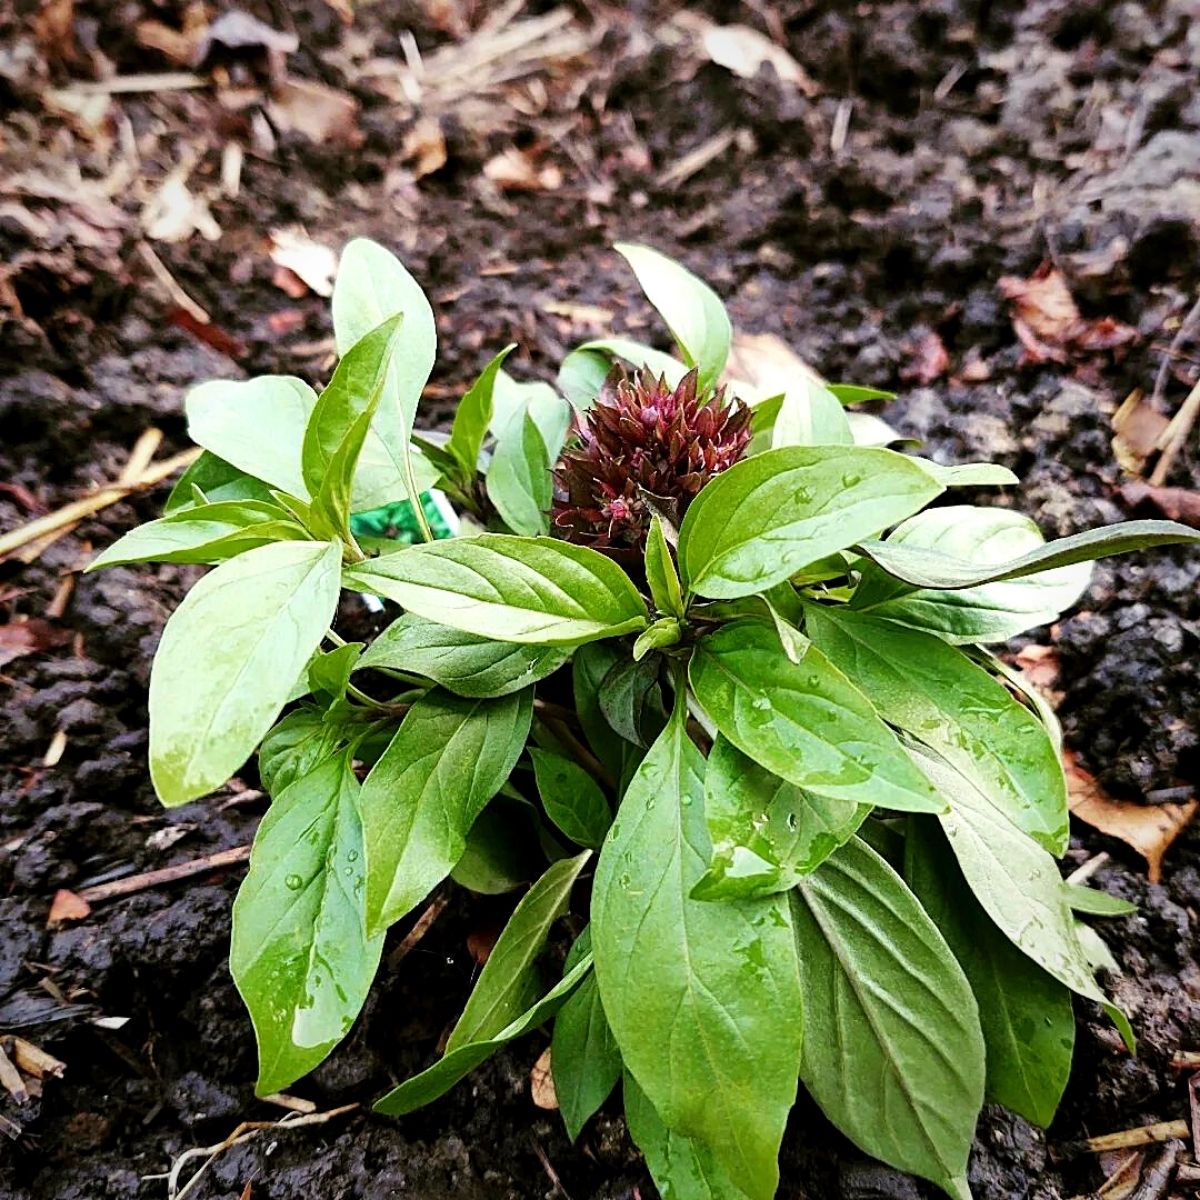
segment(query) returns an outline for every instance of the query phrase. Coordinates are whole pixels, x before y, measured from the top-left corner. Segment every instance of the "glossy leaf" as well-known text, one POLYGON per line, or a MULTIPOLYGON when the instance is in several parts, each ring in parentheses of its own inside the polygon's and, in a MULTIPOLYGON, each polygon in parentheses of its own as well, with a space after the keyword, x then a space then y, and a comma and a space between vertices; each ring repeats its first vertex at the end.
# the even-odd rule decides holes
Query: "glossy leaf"
POLYGON ((770 1200, 778 1183, 777 1153, 795 1093, 801 1034, 799 981, 795 947, 786 901, 777 897, 715 905, 691 899, 690 891, 706 869, 710 849, 703 822, 703 758, 687 736, 681 704, 635 774, 602 851, 593 886, 591 931, 600 996, 624 1061, 669 1129, 702 1143, 713 1159, 753 1200, 770 1200))
POLYGON ((617 661, 601 683, 599 694, 600 709, 609 726, 625 740, 644 748, 657 738, 666 720, 660 681, 661 658, 643 657, 640 661, 624 658, 617 661))
POLYGON ((203 494, 203 503, 246 500, 271 501, 270 490, 265 483, 252 477, 206 449, 184 471, 175 482, 163 507, 163 515, 167 516, 197 506, 196 491, 203 494))
POLYGON ((730 599, 765 590, 812 563, 918 511, 943 491, 942 486, 912 460, 888 450, 828 446, 779 448, 742 461, 709 482, 689 508, 680 531, 679 557, 681 574, 688 589, 713 599, 730 599))
POLYGON ((449 876, 459 886, 484 895, 498 895, 510 892, 532 881, 545 866, 545 859, 537 844, 538 830, 536 816, 530 804, 498 796, 485 808, 468 832, 465 849, 449 876))
POLYGON ((956 1198, 970 1198, 965 1171, 984 1090, 984 1045, 975 1001, 963 972, 940 933, 897 873, 861 839, 851 839, 793 891, 795 925, 804 995, 805 1027, 802 1080, 831 1121, 864 1150, 890 1164, 932 1180, 956 1198))
POLYGON ((316 656, 310 661, 307 672, 309 689, 318 699, 328 706, 345 698, 351 674, 363 649, 362 643, 351 642, 316 656))
POLYGON ((1137 905, 1103 891, 1081 885, 1064 885, 1066 889, 1066 898, 1072 911, 1100 917, 1122 917, 1135 914, 1138 910, 1137 905))
POLYGON ((684 626, 676 617, 664 617, 649 625, 636 639, 633 647, 632 656, 635 663, 639 663, 654 650, 664 649, 677 645, 683 637, 684 626))
POLYGON ((906 879, 961 964, 976 998, 986 1047, 986 1096, 1043 1127, 1050 1125, 1070 1074, 1075 1032, 1071 992, 1018 950, 999 930, 975 900, 939 828, 929 820, 915 818, 909 821, 905 868, 906 879))
POLYGON ((595 354, 604 356, 606 365, 601 375, 601 383, 613 358, 621 359, 633 369, 643 368, 650 371, 655 377, 665 377, 670 388, 675 388, 687 373, 689 366, 667 353, 635 340, 618 337, 612 337, 592 340, 579 347, 568 358, 567 362, 576 354, 595 354))
MULTIPOLYGON (((1090 564, 1076 564, 1054 570, 1034 573, 1020 578, 951 591, 930 589, 915 589, 886 575, 880 567, 868 563, 851 606, 911 626, 928 629, 953 642, 995 642, 1054 619, 1077 602, 1092 577, 1090 564)), ((887 543, 931 550, 975 563, 1002 562, 1045 545, 1040 530, 1027 516, 1004 509, 967 506, 947 506, 922 513, 901 525, 889 538, 887 543)))
POLYGON ((854 439, 847 417, 839 400, 814 377, 805 372, 801 373, 784 394, 780 409, 772 428, 771 447, 775 449, 793 446, 852 444, 854 439))
POLYGON ((816 646, 860 689, 886 721, 911 733, 972 779, 998 809, 1051 853, 1063 854, 1069 839, 1066 781, 1056 748, 1039 719, 991 675, 937 636, 836 607, 812 604, 807 606, 806 632, 816 646))
POLYGON ((803 875, 812 871, 855 833, 870 811, 870 805, 809 794, 774 775, 742 753, 721 735, 717 737, 709 754, 705 779, 705 816, 713 850, 711 864, 691 894, 699 900, 725 900, 769 895, 790 890, 803 875))
POLYGON ((536 423, 526 410, 516 414, 498 438, 486 476, 487 495, 507 527, 514 533, 530 537, 548 533, 549 528, 549 511, 553 495, 550 458, 545 443, 536 423))
POLYGON ((909 753, 950 803, 950 809, 939 816, 957 861, 975 897, 998 928, 1027 956, 1074 992, 1103 1006, 1132 1050, 1133 1036, 1127 1018, 1112 1004, 1096 984, 1079 939, 1054 859, 999 812, 969 780, 934 754, 915 747, 909 753))
POLYGON ((450 437, 445 449, 456 460, 464 480, 472 480, 477 473, 481 449, 494 413, 494 393, 498 374, 506 358, 516 348, 514 343, 506 347, 492 359, 458 404, 450 437))
POLYGON ((892 576, 915 587, 957 589, 1024 577, 1035 573, 1092 561, 1127 552, 1167 545, 1200 545, 1200 532, 1172 521, 1144 520, 1120 523, 1087 531, 1052 542, 1004 562, 981 564, 903 542, 885 541, 862 542, 858 548, 892 576))
POLYGON ((383 939, 365 937, 362 908, 364 873, 362 834, 357 805, 359 787, 347 754, 331 756, 280 794, 258 827, 248 873, 234 903, 230 964, 233 977, 253 1020, 259 1051, 258 1095, 278 1092, 319 1064, 350 1028, 366 996, 379 961, 383 939))
POLYGON ((619 242, 615 248, 629 263, 647 297, 663 318, 684 355, 686 365, 699 367, 699 387, 703 391, 714 386, 726 363, 732 337, 731 325, 723 303, 713 290, 680 264, 648 246, 619 242))
POLYGON ((556 460, 563 446, 570 424, 572 412, 570 405, 548 384, 542 381, 518 381, 502 369, 497 372, 494 385, 491 431, 499 440, 512 424, 526 414, 534 421, 542 437, 550 461, 556 460))
POLYGON ((592 969, 592 960, 589 954, 583 958, 559 983, 521 1015, 493 1036, 458 1047, 425 1071, 401 1084, 374 1104, 374 1111, 393 1116, 405 1115, 436 1100, 503 1046, 542 1024, 555 1014, 592 969))
POLYGON ((567 838, 579 845, 597 849, 603 841, 612 819, 612 811, 604 794, 592 776, 571 759, 542 749, 531 748, 529 752, 534 768, 538 791, 547 815, 567 838))
POLYGON ((1010 470, 999 464, 984 462, 958 464, 947 466, 925 459, 916 459, 947 487, 974 487, 1011 486, 1020 484, 1019 478, 1010 470))
POLYGON ((567 909, 571 890, 592 853, 586 850, 579 855, 553 863, 522 898, 488 956, 469 999, 446 1044, 446 1053, 450 1054, 461 1047, 492 1038, 534 1004, 541 991, 537 962, 544 951, 551 926, 567 909))
POLYGON ((610 357, 597 349, 577 348, 566 355, 560 364, 556 379, 557 388, 576 411, 584 411, 592 405, 600 393, 611 366, 610 357))
POLYGON ((496 641, 449 627, 407 612, 384 629, 359 660, 356 668, 390 668, 424 676, 457 695, 474 698, 500 697, 522 689, 546 677, 567 661, 570 653, 560 648, 496 641))
POLYGON ((169 807, 203 796, 225 782, 248 758, 279 715, 293 684, 332 621, 339 593, 340 550, 336 545, 296 541, 257 547, 217 567, 195 585, 168 621, 153 663, 149 691, 151 776, 160 799, 169 807))
POLYGON ((831 393, 835 395, 843 405, 848 405, 871 401, 888 401, 896 399, 895 393, 868 386, 840 383, 831 383, 826 385, 831 393))
POLYGON ((902 748, 867 700, 819 650, 810 646, 798 665, 783 655, 775 630, 755 621, 735 621, 698 641, 690 663, 690 681, 697 698, 722 734, 742 752, 774 774, 808 792, 839 801, 910 811, 937 812, 946 806, 936 791, 907 758, 902 748))
POLYGON ((276 505, 258 500, 231 500, 177 509, 173 514, 134 528, 94 559, 86 569, 90 571, 121 564, 154 561, 180 563, 213 563, 222 561, 259 546, 277 541, 308 540, 309 534, 276 505))
POLYGON ((278 798, 287 787, 313 771, 318 764, 343 745, 347 738, 347 726, 343 722, 327 720, 326 713, 312 705, 304 705, 288 713, 264 737, 259 749, 259 776, 263 786, 273 798, 278 798))
POLYGON ((656 515, 652 519, 645 550, 645 570, 648 584, 655 607, 659 612, 680 618, 684 617, 686 611, 680 581, 666 536, 662 518, 656 515))
MULTIPOLYGON (((593 972, 588 975, 559 1011, 555 1019, 551 1052, 551 1066, 556 1097, 570 1140, 574 1143, 585 1124, 609 1096, 621 1076, 622 1066, 620 1052, 607 1021, 593 972)), ((572 946, 566 965, 568 973, 590 949, 590 930, 586 927, 572 946)))
POLYGON ((622 658, 612 642, 592 642, 575 651, 572 661, 573 698, 576 711, 590 748, 622 789, 642 755, 642 751, 632 743, 625 740, 609 725, 600 705, 600 689, 606 676, 622 658))
POLYGON ((450 872, 465 850, 467 833, 484 807, 506 781, 524 745, 531 721, 532 699, 529 690, 496 700, 467 700, 434 689, 413 704, 394 737, 365 780, 361 800, 368 866, 366 893, 367 928, 379 932, 404 915, 450 872))
POLYGON ((628 576, 617 564, 592 549, 547 538, 524 538, 490 534, 409 548, 359 564, 345 572, 348 582, 391 599, 423 617, 481 636, 514 642, 571 645, 639 630, 648 622, 644 603, 628 576))
POLYGON ((411 500, 431 482, 428 470, 422 480, 410 439, 419 399, 433 367, 436 351, 436 329, 432 311, 423 291, 397 258, 380 245, 359 237, 346 244, 340 260, 332 299, 332 308, 335 342, 339 355, 345 355, 360 340, 394 314, 403 314, 402 334, 392 359, 371 432, 379 439, 364 450, 364 463, 377 460, 386 465, 392 476, 404 482, 406 493, 411 500))
POLYGON ((671 1200, 746 1200, 746 1193, 736 1186, 705 1145, 667 1128, 633 1077, 625 1071, 623 1086, 625 1113, 629 1134, 644 1156, 647 1168, 660 1195, 671 1200))

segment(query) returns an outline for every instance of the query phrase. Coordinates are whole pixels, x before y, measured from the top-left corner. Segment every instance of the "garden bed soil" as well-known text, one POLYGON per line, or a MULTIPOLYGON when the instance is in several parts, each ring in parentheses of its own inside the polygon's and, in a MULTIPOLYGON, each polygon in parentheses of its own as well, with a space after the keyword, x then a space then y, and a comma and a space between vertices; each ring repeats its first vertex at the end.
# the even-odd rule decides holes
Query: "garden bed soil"
MULTIPOLYGON (((993 458, 1017 470, 1025 486, 1004 496, 1056 536, 1133 515, 1111 442, 1113 409, 1136 387, 1147 394, 1200 285, 1200 10, 1194 0, 696 4, 690 20, 671 4, 527 6, 505 28, 541 20, 545 60, 497 82, 517 50, 454 76, 444 49, 468 42, 500 6, 468 3, 361 3, 352 25, 326 0, 245 5, 298 48, 209 47, 198 89, 170 83, 97 100, 71 81, 193 69, 166 30, 187 28, 183 0, 18 0, 0 19, 0 533, 114 479, 146 427, 163 431, 162 455, 186 448, 181 395, 203 378, 280 371, 322 378, 331 347, 327 302, 271 263, 269 231, 297 227, 328 248, 363 233, 393 246, 431 294, 442 348, 420 423, 437 424, 495 349, 515 340, 514 373, 549 378, 566 347, 609 330, 659 337, 611 241, 643 239, 679 257, 723 293, 739 330, 779 335, 826 376, 900 391, 888 418, 941 459, 993 458), (1082 314, 1061 348, 1019 340, 1008 293, 1045 263, 1064 278, 1082 314), (744 77, 710 60, 696 14, 766 33, 798 63, 744 77), (411 29, 428 71, 418 107, 400 81, 411 29), (212 318, 196 335, 189 302, 212 318)), ((106 508, 35 557, 0 564, 0 662, 18 617, 37 617, 37 648, 0 665, 0 1032, 27 1038, 67 1064, 24 1104, 0 1091, 0 1197, 10 1200, 117 1200, 168 1195, 162 1174, 182 1151, 221 1142, 242 1121, 278 1120, 284 1111, 253 1098, 254 1040, 226 968, 229 910, 243 867, 215 869, 97 905, 86 919, 48 924, 54 893, 247 845, 265 806, 248 765, 236 789, 168 813, 155 802, 146 773, 146 689, 151 656, 167 615, 198 572, 169 565, 78 575, 90 553, 159 509, 163 487, 106 508)), ((217 1155, 190 1199, 651 1197, 653 1190, 612 1103, 571 1147, 555 1113, 533 1106, 528 1078, 546 1034, 518 1042, 429 1109, 397 1121, 369 1117, 367 1102, 430 1060, 478 970, 470 946, 503 916, 505 902, 454 899, 401 964, 386 967, 348 1041, 294 1091, 321 1110, 364 1105, 306 1129, 270 1131, 217 1155)), ((1186 1077, 1168 1065, 1176 1052, 1200 1049, 1200 825, 1172 846, 1160 885, 1130 848, 1077 823, 1068 867, 1108 852, 1093 882, 1138 904, 1138 914, 1102 926, 1122 973, 1108 981, 1141 1038, 1131 1059, 1099 1011, 1081 1002, 1077 1061, 1061 1114, 1047 1133, 993 1109, 984 1114, 970 1171, 978 1200, 1086 1195, 1105 1175, 1079 1138, 1188 1115, 1186 1077)), ((1025 640, 1057 659, 1066 742, 1112 796, 1137 803, 1187 798, 1200 775, 1200 555, 1167 551, 1101 564, 1080 613, 1025 640)), ((930 1187, 865 1160, 802 1099, 784 1147, 781 1198, 928 1198, 930 1187)), ((1186 332, 1168 359, 1160 406, 1173 412, 1196 377, 1197 343, 1186 332)), ((1189 448, 1167 482, 1196 490, 1200 471, 1189 448)))

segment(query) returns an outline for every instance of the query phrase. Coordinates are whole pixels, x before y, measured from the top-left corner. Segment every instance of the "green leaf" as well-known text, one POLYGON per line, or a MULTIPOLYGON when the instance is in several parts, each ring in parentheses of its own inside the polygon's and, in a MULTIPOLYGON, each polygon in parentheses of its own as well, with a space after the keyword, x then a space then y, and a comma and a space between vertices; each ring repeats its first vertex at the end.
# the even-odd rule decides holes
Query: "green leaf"
POLYGON ((464 481, 473 480, 478 472, 480 452, 494 413, 494 393, 498 374, 504 362, 517 345, 513 342, 494 357, 458 404, 450 438, 445 448, 458 463, 464 481))
POLYGON ((617 661, 602 681, 599 693, 600 709, 608 725, 623 739, 638 746, 646 747, 657 738, 666 720, 659 677, 661 660, 657 656, 637 661, 624 658, 617 661))
POLYGON ((391 599, 421 616, 484 637, 513 642, 570 645, 641 630, 648 623, 645 605, 632 582, 617 564, 592 549, 548 538, 527 538, 490 534, 409 548, 356 565, 346 571, 347 582, 391 599))
POLYGON ((506 781, 522 749, 530 726, 533 703, 530 690, 496 700, 466 700, 434 689, 414 703, 391 742, 364 781, 361 803, 368 862, 366 893, 367 929, 380 932, 404 915, 451 871, 465 850, 467 834, 484 807, 506 781))
POLYGON ((1073 911, 1100 917, 1122 917, 1134 914, 1138 911, 1137 905, 1103 891, 1081 885, 1065 884, 1067 902, 1073 911))
POLYGON ((612 643, 593 642, 579 648, 574 654, 572 661, 573 698, 576 711, 590 747, 602 764, 618 783, 618 797, 641 756, 639 748, 621 737, 608 723, 600 704, 600 688, 608 674, 623 658, 612 643))
POLYGON ((272 797, 277 799, 287 787, 314 771, 317 765, 345 743, 349 731, 346 722, 327 719, 326 713, 311 705, 305 705, 285 715, 263 738, 259 751, 259 775, 263 786, 272 797))
POLYGON ((494 407, 490 427, 492 434, 499 439, 515 421, 519 422, 525 413, 531 417, 541 434, 550 462, 557 459, 564 443, 570 424, 573 409, 549 384, 542 381, 517 381, 501 368, 496 375, 493 394, 494 407))
POLYGON ((807 372, 800 372, 784 394, 780 409, 772 428, 771 447, 775 449, 786 447, 842 444, 851 445, 854 440, 848 420, 840 402, 825 386, 807 372))
POLYGON ((680 621, 674 617, 664 617, 650 624, 636 639, 632 653, 634 663, 640 663, 652 651, 677 645, 682 639, 684 629, 680 621))
POLYGON ((893 540, 860 542, 859 549, 895 578, 919 588, 959 589, 1012 579, 1132 551, 1168 545, 1200 545, 1200 532, 1173 521, 1145 520, 1125 522, 1086 531, 1045 545, 1005 562, 982 564, 893 540))
POLYGON ((614 247, 628 262, 647 297, 663 318, 683 353, 687 366, 699 367, 699 386, 702 393, 713 387, 725 366, 732 338, 731 325, 723 303, 713 290, 680 264, 648 246, 618 242, 614 247))
POLYGON ((363 649, 363 643, 352 642, 318 655, 308 664, 308 689, 327 706, 345 698, 351 674, 363 649))
POLYGON ((222 561, 259 546, 285 540, 308 540, 309 534, 276 505, 257 500, 231 500, 178 509, 172 514, 133 529, 95 558, 87 567, 87 572, 116 565, 153 561, 180 563, 213 563, 222 561))
POLYGON ((602 844, 612 819, 612 811, 600 787, 588 772, 572 760, 545 750, 531 748, 529 752, 534 768, 538 791, 547 815, 567 838, 579 845, 595 849, 602 844))
POLYGON ((965 1171, 984 1090, 984 1047, 976 1004, 965 975, 936 927, 894 870, 861 840, 852 838, 813 873, 803 878, 794 893, 794 916, 804 994, 805 1032, 801 1078, 827 1116, 864 1151, 892 1165, 931 1180, 956 1198, 970 1197, 965 1171))
POLYGON ((284 1088, 319 1064, 350 1028, 366 996, 379 961, 383 939, 365 937, 361 902, 363 883, 362 833, 357 806, 358 786, 348 753, 332 756, 290 786, 274 802, 258 828, 248 873, 234 903, 230 965, 234 981, 252 1017, 259 1051, 258 1095, 268 1095, 284 1088))
POLYGON ((915 440, 904 436, 891 425, 873 414, 849 410, 845 415, 855 445, 866 447, 886 447, 895 443, 915 440))
POLYGON ((909 732, 970 778, 1011 821, 1055 855, 1065 852, 1069 839, 1066 781, 1056 748, 1041 722, 990 674, 936 636, 833 606, 806 605, 806 632, 816 646, 869 698, 882 719, 909 732))
POLYGON ((912 746, 912 758, 950 802, 950 809, 939 817, 971 891, 994 923, 1021 951, 1074 992, 1101 1005, 1112 1018, 1132 1051, 1134 1038, 1126 1016, 1112 1004, 1096 984, 1080 942, 1054 859, 998 811, 972 782, 930 751, 912 746))
POLYGON ((611 366, 610 358, 599 350, 579 348, 572 351, 562 360, 556 378, 556 386, 575 410, 582 411, 588 409, 599 395, 611 366))
POLYGON ((486 494, 511 532, 530 537, 548 533, 549 528, 549 511, 553 495, 550 458, 545 443, 536 423, 527 410, 515 415, 498 439, 486 477, 486 494))
MULTIPOLYGON (((914 627, 928 629, 953 642, 992 642, 1006 639, 1034 626, 1051 622, 1076 603, 1089 584, 1092 567, 1084 562, 1019 578, 951 591, 931 589, 916 590, 889 576, 873 563, 867 563, 851 606, 914 627)), ((935 552, 973 563, 1004 562, 1022 553, 1044 547, 1043 535, 1031 519, 1010 510, 969 506, 947 506, 922 513, 901 525, 887 540, 887 544, 935 552)))
MULTIPOLYGON (((622 1065, 620 1053, 605 1016, 594 974, 589 974, 557 1013, 554 1026, 551 1053, 551 1067, 556 1097, 570 1140, 574 1143, 585 1124, 609 1096, 621 1075, 622 1065)), ((586 927, 572 946, 566 965, 568 972, 590 949, 590 929, 586 927)))
POLYGON ((461 1047, 490 1039, 513 1022, 535 1002, 541 990, 537 963, 545 948, 551 925, 567 911, 571 891, 581 871, 591 857, 591 851, 586 850, 576 856, 553 863, 520 901, 489 955, 466 1005, 446 1044, 446 1053, 450 1054, 461 1047))
POLYGON ((1019 485, 1020 479, 1012 471, 998 464, 983 462, 944 466, 933 461, 921 458, 916 458, 925 468, 947 487, 967 487, 1008 486, 1019 485))
POLYGON ((301 463, 302 435, 318 397, 306 383, 296 377, 267 375, 244 381, 214 380, 191 389, 184 400, 190 439, 245 473, 293 495, 308 496, 301 463))
POLYGON ((746 1193, 736 1186, 704 1144, 668 1129, 632 1076, 625 1071, 623 1086, 626 1121, 631 1138, 644 1155, 646 1166, 660 1195, 670 1200, 746 1200, 746 1193))
POLYGON ((789 890, 853 835, 871 810, 869 805, 810 794, 770 773, 718 734, 709 755, 705 780, 705 816, 713 850, 711 864, 692 892, 694 899, 726 900, 769 895, 789 890))
POLYGON ((895 393, 868 386, 839 383, 831 383, 826 385, 829 391, 836 396, 843 405, 848 405, 876 400, 887 401, 896 399, 895 393))
POLYGON ((333 619, 339 593, 340 548, 336 545, 310 542, 283 542, 255 548, 216 568, 195 585, 167 623, 153 663, 149 690, 151 775, 161 802, 172 807, 204 795, 224 783, 247 759, 277 718, 293 685, 333 619))
POLYGON ((546 864, 537 843, 538 823, 532 805, 526 801, 516 802, 502 795, 492 801, 477 818, 467 836, 465 850, 450 874, 451 879, 462 887, 483 895, 497 895, 512 891, 534 879, 546 864))
POLYGON ((684 706, 677 704, 675 715, 636 772, 602 851, 593 886, 591 931, 601 1000, 626 1064, 669 1129, 702 1143, 714 1161, 754 1200, 773 1198, 778 1181, 777 1155, 788 1114, 795 1097, 801 1035, 799 980, 795 946, 786 901, 778 897, 716 905, 693 900, 689 893, 704 872, 710 852, 703 819, 703 758, 686 734, 684 706))
POLYGON ((559 378, 561 387, 568 398, 578 408, 587 408, 598 393, 598 387, 588 397, 586 393, 597 379, 601 384, 607 375, 613 358, 622 359, 634 368, 643 368, 650 371, 656 378, 664 377, 671 388, 676 388, 690 368, 671 355, 635 340, 618 337, 590 340, 575 350, 564 360, 563 368, 571 367, 566 371, 567 379, 564 385, 562 369, 559 378), (577 368, 574 358, 585 354, 603 360, 603 370, 591 365, 585 387, 580 386, 584 379, 582 361, 577 368), (573 386, 574 398, 568 388, 573 386))
MULTIPOLYGON (((403 334, 392 360, 372 430, 378 441, 364 449, 364 468, 368 460, 386 467, 391 478, 402 480, 407 497, 415 502, 418 494, 432 483, 428 471, 422 480, 410 443, 416 409, 436 356, 436 330, 432 310, 420 287, 395 256, 375 242, 360 238, 348 242, 341 256, 332 297, 332 310, 336 348, 341 356, 392 314, 403 313, 403 334)), ((400 498, 394 493, 387 500, 400 498)))
POLYGON ((731 599, 765 590, 810 564, 912 514, 940 494, 943 487, 912 460, 888 450, 853 447, 789 447, 764 453, 736 464, 707 484, 689 508, 680 532, 679 557, 683 579, 688 589, 713 599, 731 599))
POLYGON ((1070 1074, 1075 1032, 1071 992, 1018 950, 998 929, 975 900, 941 832, 931 821, 914 818, 909 821, 905 869, 907 881, 955 954, 970 983, 977 1001, 986 1050, 986 1096, 989 1101, 1000 1103, 1042 1127, 1050 1125, 1070 1074))
POLYGON ((589 954, 583 958, 560 982, 523 1014, 493 1036, 480 1041, 460 1046, 425 1071, 396 1087, 374 1104, 374 1111, 393 1116, 405 1115, 439 1098, 468 1074, 506 1044, 543 1023, 555 1014, 592 969, 592 960, 589 954))
POLYGON ((698 641, 690 664, 690 681, 697 698, 721 732, 733 745, 771 772, 810 793, 836 800, 908 811, 936 812, 945 807, 937 792, 907 758, 902 748, 867 700, 817 648, 810 646, 798 665, 783 654, 775 631, 762 623, 742 620, 728 624, 698 641))
POLYGON ((682 619, 686 613, 680 581, 667 540, 662 519, 656 515, 652 519, 645 550, 645 570, 650 593, 658 612, 682 619))
POLYGON ((206 502, 217 502, 243 500, 271 501, 270 489, 260 480, 255 479, 206 449, 185 470, 173 486, 163 507, 163 515, 167 516, 197 506, 196 490, 202 493, 206 502))
POLYGON ((424 676, 455 694, 472 698, 500 697, 522 689, 545 678, 567 661, 570 653, 557 647, 493 641, 407 613, 384 629, 359 660, 355 668, 390 668, 424 676))

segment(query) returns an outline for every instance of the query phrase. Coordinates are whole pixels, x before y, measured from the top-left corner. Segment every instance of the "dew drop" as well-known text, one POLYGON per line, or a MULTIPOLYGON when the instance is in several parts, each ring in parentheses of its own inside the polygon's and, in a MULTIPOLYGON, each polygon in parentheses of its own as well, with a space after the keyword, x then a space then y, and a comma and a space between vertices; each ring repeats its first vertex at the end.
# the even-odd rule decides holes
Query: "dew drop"
POLYGON ((770 699, 764 696, 756 697, 752 702, 752 708, 758 711, 769 711, 772 707, 772 703, 770 699))
POLYGON ((285 880, 285 884, 288 889, 294 891, 299 890, 303 885, 302 877, 298 874, 293 873, 286 876, 285 880))
POLYGON ((847 472, 842 475, 841 480, 843 487, 850 488, 862 482, 863 477, 861 473, 853 472, 847 472))
POLYGON ((347 857, 350 862, 354 862, 358 860, 359 856, 359 851, 352 849, 347 852, 347 857))

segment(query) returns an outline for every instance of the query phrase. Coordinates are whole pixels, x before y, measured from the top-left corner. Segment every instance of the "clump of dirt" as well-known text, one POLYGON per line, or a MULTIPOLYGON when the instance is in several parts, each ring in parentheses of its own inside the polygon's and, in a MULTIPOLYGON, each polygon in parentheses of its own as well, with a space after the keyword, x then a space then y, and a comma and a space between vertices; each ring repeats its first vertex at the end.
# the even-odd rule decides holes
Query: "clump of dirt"
MULTIPOLYGON (((244 6, 299 44, 291 53, 250 43, 196 61, 197 5, 58 1, 0 16, 0 165, 9 181, 0 202, 0 530, 9 530, 115 477, 147 425, 164 432, 164 452, 185 448, 181 395, 192 382, 275 370, 322 378, 332 351, 326 300, 270 259, 270 231, 296 228, 324 248, 362 232, 395 246, 434 300, 442 349, 421 420, 437 424, 496 348, 517 340, 516 372, 549 378, 568 347, 610 330, 659 337, 610 242, 641 238, 683 259, 724 294, 738 328, 780 335, 826 376, 900 390, 888 418, 940 460, 988 457, 1012 466, 1026 483, 1010 497, 1054 536, 1125 517, 1110 415, 1134 386, 1148 390, 1200 283, 1200 48, 1193 0, 1136 5, 890 0, 860 12, 835 3, 681 7, 670 3, 527 9, 507 17, 518 47, 465 73, 454 53, 502 33, 490 5, 361 5, 348 25, 335 1, 244 6), (1030 279, 1044 262, 1061 272, 1084 320, 1127 324, 1133 339, 1057 359, 1021 343, 1000 278, 1030 279), (706 58, 694 19, 744 23, 790 53, 806 78, 786 80, 769 65, 745 78, 706 58), (199 71, 202 86, 105 93, 78 81, 199 71), (412 86, 410 28, 426 71, 412 86)), ((147 676, 161 625, 197 572, 165 566, 78 576, 91 551, 157 511, 161 489, 109 507, 26 563, 0 563, 0 623, 45 615, 66 640, 0 666, 0 1028, 51 1050, 68 1068, 23 1105, 0 1094, 7 1144, 0 1156, 0 1198, 122 1200, 166 1194, 160 1175, 180 1152, 223 1140, 240 1121, 277 1119, 282 1111, 253 1099, 253 1038, 226 969, 228 915, 240 870, 218 869, 98 906, 84 921, 47 927, 52 895, 246 845, 265 806, 248 767, 243 788, 166 814, 145 775, 147 676)), ((547 1041, 542 1033, 511 1047, 432 1108, 395 1122, 354 1110, 293 1132, 275 1131, 219 1154, 192 1198, 648 1196, 652 1189, 612 1104, 571 1147, 556 1116, 532 1107, 527 1075, 547 1041)), ((1186 1091, 1170 1056, 1200 1046, 1200 833, 1185 832, 1155 886, 1129 849, 1079 825, 1069 864, 1110 853, 1094 882, 1139 904, 1138 915, 1103 925, 1123 973, 1108 982, 1139 1030, 1141 1055, 1127 1058, 1101 1014, 1082 1004, 1077 1065, 1062 1112, 1048 1134, 992 1109, 982 1122, 970 1175, 979 1200, 1046 1200, 1088 1192, 1104 1178, 1095 1159, 1072 1150, 1079 1137, 1187 1114, 1186 1091)), ((1101 565, 1081 612, 1035 638, 1056 651, 1067 742, 1113 794, 1142 800, 1187 792, 1200 776, 1200 559, 1169 551, 1101 565)), ((385 969, 349 1041, 295 1091, 325 1110, 366 1101, 428 1061, 472 984, 468 940, 490 909, 458 896, 402 964, 385 969)), ((927 1186, 865 1160, 802 1098, 784 1148, 782 1197, 900 1200, 933 1195, 927 1186)), ((1196 378, 1190 342, 1172 357, 1161 402, 1171 412, 1196 378)), ((1168 482, 1200 488, 1196 457, 1187 451, 1168 482)))

